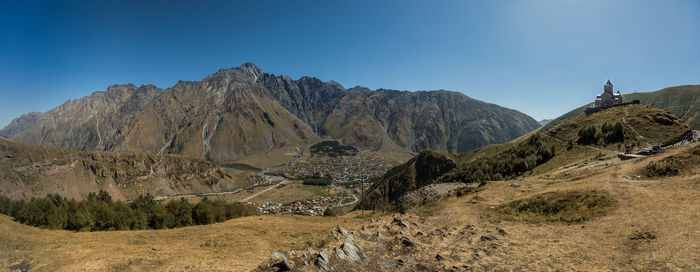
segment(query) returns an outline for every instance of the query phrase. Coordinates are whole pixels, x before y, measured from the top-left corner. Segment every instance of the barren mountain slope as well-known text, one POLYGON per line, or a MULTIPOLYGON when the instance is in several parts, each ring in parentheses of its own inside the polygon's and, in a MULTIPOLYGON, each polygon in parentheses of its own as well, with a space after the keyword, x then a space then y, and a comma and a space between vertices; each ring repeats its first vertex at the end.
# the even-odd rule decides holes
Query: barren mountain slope
POLYGON ((235 189, 248 184, 249 175, 242 173, 230 173, 210 162, 176 155, 157 156, 134 152, 114 152, 78 151, 32 146, 0 138, 0 193, 15 199, 25 199, 34 196, 42 197, 49 193, 57 193, 69 198, 82 199, 89 193, 102 189, 108 191, 116 200, 132 199, 140 195, 148 193, 158 196, 187 193, 215 192, 235 189))
POLYGON ((1 131, 0 135, 30 144, 81 150, 140 151, 152 154, 179 154, 221 162, 230 162, 250 155, 265 153, 281 147, 298 147, 325 138, 335 139, 364 149, 391 150, 411 153, 430 148, 440 151, 463 152, 488 144, 509 141, 540 126, 535 120, 520 112, 472 99, 460 93, 445 91, 415 92, 384 90, 375 91, 360 87, 348 89, 333 81, 323 82, 315 78, 303 77, 298 80, 266 73, 252 63, 247 63, 237 68, 222 69, 200 81, 181 81, 171 88, 161 90, 151 86, 116 85, 87 97, 66 103, 47 113, 23 116, 1 131))

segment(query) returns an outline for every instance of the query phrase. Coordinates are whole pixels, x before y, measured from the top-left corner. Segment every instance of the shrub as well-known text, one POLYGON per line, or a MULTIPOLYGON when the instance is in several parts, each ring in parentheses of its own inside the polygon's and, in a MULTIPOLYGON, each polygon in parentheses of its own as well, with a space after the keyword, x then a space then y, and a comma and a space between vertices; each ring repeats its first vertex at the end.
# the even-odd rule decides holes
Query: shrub
POLYGON ((592 144, 597 142, 597 140, 596 135, 598 131, 596 127, 594 126, 589 126, 581 128, 580 128, 578 132, 578 136, 579 138, 577 142, 580 144, 592 144))
POLYGON ((3 195, 0 195, 0 214, 4 214, 8 215, 10 212, 12 208, 11 206, 12 202, 9 198, 3 195))
POLYGON ((523 221, 532 223, 543 222, 565 222, 570 223, 586 221, 598 216, 606 214, 614 205, 614 201, 607 193, 592 191, 586 192, 571 191, 567 192, 553 192, 541 194, 531 198, 513 201, 497 207, 496 212, 506 219, 516 221, 523 221))

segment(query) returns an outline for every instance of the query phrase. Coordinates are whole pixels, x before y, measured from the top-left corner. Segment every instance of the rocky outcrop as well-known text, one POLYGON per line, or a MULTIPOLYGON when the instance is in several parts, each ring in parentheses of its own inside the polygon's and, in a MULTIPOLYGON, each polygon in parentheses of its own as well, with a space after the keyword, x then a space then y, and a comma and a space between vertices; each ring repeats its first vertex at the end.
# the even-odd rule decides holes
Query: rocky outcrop
POLYGON ((116 199, 121 200, 134 198, 141 194, 150 193, 156 196, 227 191, 236 189, 247 184, 249 174, 234 175, 218 166, 212 162, 174 155, 155 155, 133 152, 78 151, 26 145, 0 137, 0 193, 15 199, 22 199, 54 193, 60 194, 70 198, 81 199, 91 192, 106 190, 116 199))
POLYGON ((363 200, 358 204, 358 208, 371 209, 375 209, 391 203, 396 204, 400 198, 409 193, 428 185, 432 184, 434 179, 452 170, 456 165, 454 161, 442 154, 431 150, 425 150, 407 162, 403 164, 396 166, 375 181, 363 196, 363 200))
POLYGON ((343 239, 339 238, 322 248, 291 251, 286 254, 273 257, 259 266, 253 271, 279 271, 285 260, 292 271, 491 271, 500 263, 511 258, 516 244, 510 242, 509 236, 506 231, 500 228, 498 222, 490 222, 466 224, 457 227, 437 226, 426 218, 413 215, 401 215, 399 216, 381 218, 366 225, 343 239), (377 236, 373 234, 382 231, 387 235, 377 236))
POLYGON ((414 92, 356 87, 348 89, 333 81, 324 82, 315 78, 303 77, 297 80, 266 73, 251 62, 236 68, 219 70, 200 81, 181 81, 164 91, 151 85, 137 87, 131 84, 110 86, 105 92, 97 92, 87 97, 70 101, 44 114, 31 114, 20 117, 0 132, 9 138, 30 144, 81 150, 120 151, 138 151, 153 154, 178 154, 220 162, 225 162, 287 146, 297 146, 316 141, 320 138, 330 138, 361 148, 391 148, 413 153, 428 148, 449 152, 464 152, 483 145, 511 140, 539 126, 537 122, 525 114, 470 98, 460 93, 447 91, 426 91, 414 92))

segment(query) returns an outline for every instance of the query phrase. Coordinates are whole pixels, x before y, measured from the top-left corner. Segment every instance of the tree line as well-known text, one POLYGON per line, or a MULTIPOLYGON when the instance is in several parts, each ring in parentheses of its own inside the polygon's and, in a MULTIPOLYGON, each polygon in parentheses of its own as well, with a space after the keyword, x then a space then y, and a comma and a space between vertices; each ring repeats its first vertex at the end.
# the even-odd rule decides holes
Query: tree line
POLYGON ((61 229, 82 231, 160 229, 209 224, 239 217, 259 214, 254 206, 237 202, 229 203, 219 200, 211 200, 205 197, 196 205, 189 202, 183 198, 171 201, 166 204, 155 200, 151 194, 142 195, 129 203, 113 201, 111 196, 105 190, 101 190, 97 193, 90 193, 85 200, 79 201, 56 194, 50 194, 44 197, 34 197, 28 200, 12 200, 5 196, 0 195, 0 213, 11 216, 17 221, 24 224, 50 229, 61 229))
POLYGON ((526 141, 509 148, 493 156, 485 157, 459 166, 438 178, 437 182, 464 182, 469 183, 489 180, 493 181, 504 180, 514 178, 550 160, 555 154, 555 150, 554 146, 544 144, 539 134, 535 134, 526 141))

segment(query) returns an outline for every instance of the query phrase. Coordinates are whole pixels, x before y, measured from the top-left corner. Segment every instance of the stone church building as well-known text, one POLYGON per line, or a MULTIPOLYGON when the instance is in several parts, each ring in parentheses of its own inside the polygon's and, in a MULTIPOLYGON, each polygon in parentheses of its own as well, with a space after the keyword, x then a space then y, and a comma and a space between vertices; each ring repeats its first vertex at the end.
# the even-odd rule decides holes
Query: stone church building
POLYGON ((604 92, 601 94, 596 96, 595 103, 595 107, 605 108, 621 104, 623 103, 623 97, 618 90, 617 93, 613 93, 613 84, 608 80, 604 86, 604 92))

